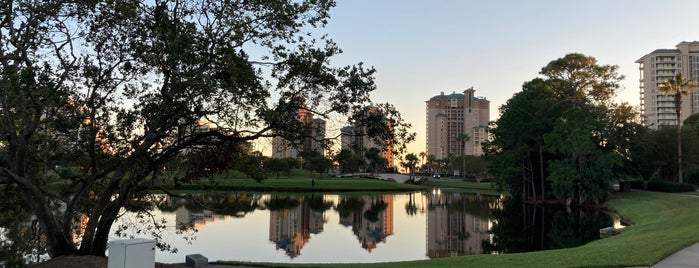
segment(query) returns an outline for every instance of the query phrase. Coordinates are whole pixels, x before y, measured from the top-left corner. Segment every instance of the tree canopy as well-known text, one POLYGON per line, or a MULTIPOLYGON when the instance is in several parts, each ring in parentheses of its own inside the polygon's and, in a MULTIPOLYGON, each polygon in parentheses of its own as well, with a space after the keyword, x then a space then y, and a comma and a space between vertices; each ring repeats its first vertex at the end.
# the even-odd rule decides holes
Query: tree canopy
POLYGON ((631 142, 639 127, 636 112, 627 104, 616 104, 611 101, 623 77, 617 74, 618 66, 598 65, 595 58, 579 54, 568 54, 562 58, 552 61, 539 72, 544 77, 525 82, 521 91, 517 93, 500 108, 501 115, 491 130, 492 139, 486 148, 491 161, 491 172, 496 178, 496 183, 502 186, 508 186, 514 196, 532 200, 544 199, 552 197, 562 199, 574 204, 596 203, 605 200, 611 193, 613 181, 624 175, 623 164, 630 159, 631 142))
POLYGON ((304 133, 298 120, 291 120, 300 108, 321 117, 347 113, 354 107, 367 107, 370 93, 375 88, 373 75, 375 71, 360 64, 341 67, 332 66, 329 59, 342 52, 328 36, 315 37, 308 30, 323 27, 329 18, 329 10, 336 4, 330 0, 272 1, 157 0, 71 1, 60 0, 35 1, 3 1, 0 16, 0 140, 0 182, 23 194, 27 206, 36 217, 45 235, 52 256, 80 253, 104 255, 111 227, 123 207, 138 193, 156 186, 159 181, 170 178, 164 168, 176 156, 222 141, 244 148, 257 138, 304 133), (88 219, 78 244, 72 238, 76 222, 83 214, 88 219))

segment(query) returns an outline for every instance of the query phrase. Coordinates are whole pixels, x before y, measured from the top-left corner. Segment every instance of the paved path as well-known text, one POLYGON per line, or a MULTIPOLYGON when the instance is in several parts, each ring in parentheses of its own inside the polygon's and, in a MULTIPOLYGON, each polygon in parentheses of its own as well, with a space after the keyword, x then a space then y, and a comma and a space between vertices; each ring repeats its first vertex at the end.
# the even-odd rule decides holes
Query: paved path
POLYGON ((658 263, 652 266, 652 268, 687 268, 694 267, 699 268, 699 243, 698 243, 679 251, 668 257, 664 259, 658 263))

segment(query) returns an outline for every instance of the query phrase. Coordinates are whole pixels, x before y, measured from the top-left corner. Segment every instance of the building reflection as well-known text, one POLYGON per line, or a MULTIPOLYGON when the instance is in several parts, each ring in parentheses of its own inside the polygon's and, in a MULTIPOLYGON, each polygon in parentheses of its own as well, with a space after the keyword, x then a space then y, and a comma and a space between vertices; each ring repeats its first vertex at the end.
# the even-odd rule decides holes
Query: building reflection
POLYGON ((498 202, 498 198, 478 195, 468 195, 456 193, 445 193, 437 190, 428 194, 427 230, 427 257, 436 258, 479 254, 483 253, 482 241, 492 241, 492 235, 489 231, 493 224, 490 214, 490 209, 496 207, 498 202))
POLYGON ((290 197, 273 197, 266 203, 270 211, 269 240, 275 243, 277 251, 282 248, 289 257, 294 258, 300 255, 303 248, 309 241, 312 234, 319 234, 323 232, 326 221, 325 210, 333 205, 331 203, 327 206, 322 196, 290 197))
POLYGON ((242 218, 248 213, 255 211, 259 206, 258 201, 260 197, 256 195, 252 195, 241 193, 228 193, 224 194, 190 195, 191 199, 175 198, 166 195, 154 196, 153 198, 157 206, 161 211, 168 212, 174 212, 176 227, 180 229, 200 229, 211 223, 227 220, 230 217, 242 218))
POLYGON ((176 225, 180 228, 191 228, 198 229, 202 228, 211 223, 221 221, 225 221, 229 216, 217 214, 212 211, 208 210, 203 210, 194 212, 182 206, 176 209, 175 213, 176 225))
POLYGON ((340 215, 339 223, 347 227, 351 227, 361 246, 370 252, 380 243, 386 243, 387 237, 394 234, 394 201, 392 195, 384 195, 380 196, 344 197, 341 197, 337 209, 340 215))

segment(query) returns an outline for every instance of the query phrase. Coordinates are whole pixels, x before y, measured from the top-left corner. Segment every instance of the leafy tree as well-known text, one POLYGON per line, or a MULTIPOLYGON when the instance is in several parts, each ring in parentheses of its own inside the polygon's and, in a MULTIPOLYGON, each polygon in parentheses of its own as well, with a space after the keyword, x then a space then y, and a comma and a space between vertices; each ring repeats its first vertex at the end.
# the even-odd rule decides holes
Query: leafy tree
POLYGON ((367 171, 375 173, 381 172, 381 171, 385 170, 388 165, 388 160, 382 156, 380 149, 376 148, 370 148, 365 152, 364 156, 366 160, 367 166, 367 171))
POLYGON ((380 146, 381 151, 388 151, 395 155, 401 155, 405 153, 407 144, 415 140, 416 132, 409 132, 412 125, 404 121, 399 111, 391 104, 386 103, 362 107, 355 107, 354 111, 349 119, 351 125, 360 131, 354 135, 364 136, 368 136, 375 144, 380 146))
MULTIPOLYGON (((245 157, 250 154, 245 145, 232 143, 233 142, 221 142, 208 147, 193 149, 183 156, 187 159, 182 163, 177 163, 185 166, 184 176, 181 179, 186 182, 203 178, 210 177, 215 174, 225 171, 232 167, 236 160, 242 157, 245 157)), ((176 169, 170 169, 175 173, 176 169)), ((174 178, 177 182, 178 177, 174 178)))
POLYGON ((675 77, 670 78, 658 85, 658 91, 659 91, 667 95, 673 95, 674 97, 677 125, 677 154, 678 182, 683 184, 682 163, 682 138, 681 133, 682 129, 681 118, 681 109, 682 95, 687 95, 691 92, 696 89, 696 81, 687 79, 679 72, 675 77))
POLYGON ((694 113, 688 117, 683 121, 683 125, 692 129, 696 131, 695 132, 699 133, 699 113, 694 113))
POLYGON ((420 151, 419 156, 421 160, 421 166, 420 170, 422 170, 419 172, 424 172, 425 160, 427 156, 427 153, 425 152, 421 152, 420 151))
POLYGON ((459 169, 464 171, 466 177, 470 176, 474 178, 478 181, 488 176, 488 161, 480 156, 465 155, 465 156, 456 157, 452 160, 450 164, 453 169, 459 169))
POLYGON ((350 149, 343 149, 336 155, 335 155, 334 159, 339 165, 341 173, 353 173, 359 171, 359 169, 364 163, 364 158, 357 155, 350 149))
POLYGON ((330 65, 330 59, 342 51, 328 37, 314 38, 305 31, 313 27, 321 28, 326 24, 333 1, 322 0, 234 2, 208 0, 186 1, 157 0, 153 1, 37 1, 19 0, 3 6, 0 18, 0 111, 0 183, 15 185, 43 231, 52 256, 79 254, 104 255, 110 231, 122 208, 142 192, 155 187, 168 177, 163 170, 173 159, 180 159, 184 151, 222 141, 241 144, 264 137, 306 132, 293 118, 301 105, 296 99, 305 99, 306 109, 320 116, 348 113, 351 108, 369 105, 369 93, 374 89, 373 68, 365 68, 362 64, 337 68, 330 65), (79 245, 72 240, 74 222, 83 214, 88 220, 79 245), (67 187, 47 187, 58 182, 67 187), (74 171, 66 173, 59 170, 68 168, 74 171))
POLYGON ((517 93, 500 108, 501 115, 489 132, 494 139, 487 144, 486 149, 492 165, 490 171, 496 179, 495 183, 502 188, 509 188, 512 195, 516 197, 542 199, 546 197, 546 182, 545 178, 548 174, 545 165, 548 160, 554 158, 543 149, 544 143, 543 136, 552 130, 556 117, 560 114, 562 109, 561 105, 556 105, 555 95, 548 82, 540 78, 524 83, 522 91, 517 93))
POLYGON ((415 174, 415 169, 417 165, 418 161, 418 157, 414 154, 412 153, 410 153, 406 155, 405 160, 402 164, 403 167, 409 170, 411 177, 415 174))
POLYGON ((329 159, 320 153, 316 151, 311 151, 309 152, 305 152, 301 154, 301 155, 304 160, 304 169, 321 174, 326 173, 333 166, 333 162, 329 159))
MULTIPOLYGON (((646 180, 650 180, 654 177, 665 180, 676 180, 678 171, 675 147, 676 139, 676 128, 669 126, 662 126, 657 129, 644 129, 638 133, 637 137, 633 141, 631 148, 631 165, 638 176, 646 180)), ((682 131, 683 154, 684 160, 682 163, 684 169, 689 171, 686 177, 692 177, 699 168, 699 135, 692 129, 688 127, 682 131)))
POLYGON ((275 172, 277 177, 278 179, 279 177, 279 173, 283 171, 288 171, 289 169, 289 163, 285 160, 287 159, 273 158, 269 158, 271 159, 267 159, 264 163, 264 167, 266 171, 271 172, 275 172))
POLYGON ((243 156, 235 160, 235 165, 233 165, 233 168, 242 172, 248 177, 260 182, 267 177, 266 176, 264 168, 264 164, 267 158, 263 156, 260 152, 256 152, 251 154, 243 156))
POLYGON ((616 104, 611 102, 622 76, 618 75, 616 66, 598 65, 596 59, 580 54, 569 54, 564 57, 553 61, 543 68, 540 73, 544 76, 525 83, 522 91, 515 94, 501 109, 501 115, 491 132, 493 139, 485 147, 491 162, 491 172, 500 186, 508 186, 513 196, 528 199, 543 199, 552 194, 556 198, 565 199, 576 204, 595 203, 603 200, 610 195, 612 181, 630 172, 622 166, 630 157, 630 149, 633 140, 640 127, 636 112, 627 104, 616 104))
POLYGON ((605 150, 599 146, 599 141, 592 133, 603 128, 604 120, 598 117, 604 113, 589 109, 573 108, 566 111, 557 121, 552 132, 545 134, 546 150, 551 153, 563 156, 563 158, 549 161, 549 175, 548 179, 551 183, 551 188, 555 197, 567 199, 569 203, 574 200, 578 205, 607 199, 611 194, 613 180, 618 178, 614 168, 622 165, 622 160, 620 155, 613 151, 605 150))

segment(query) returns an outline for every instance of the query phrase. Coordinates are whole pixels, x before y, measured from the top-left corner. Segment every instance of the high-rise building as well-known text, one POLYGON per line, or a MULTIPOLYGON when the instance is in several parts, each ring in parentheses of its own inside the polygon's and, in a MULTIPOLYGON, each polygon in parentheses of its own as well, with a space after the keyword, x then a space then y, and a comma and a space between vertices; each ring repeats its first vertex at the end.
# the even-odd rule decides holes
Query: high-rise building
POLYGON ((273 137, 272 156, 274 158, 297 158, 301 152, 307 152, 316 151, 323 154, 324 150, 323 142, 326 134, 326 121, 319 118, 314 118, 312 113, 306 109, 300 108, 297 112, 296 119, 306 126, 301 141, 291 142, 281 137, 273 137))
MULTIPOLYGON (((388 164, 386 168, 391 169, 395 167, 395 159, 393 153, 393 144, 389 141, 379 141, 373 137, 367 135, 366 127, 358 126, 346 126, 341 129, 341 149, 350 149, 358 153, 362 154, 368 150, 374 148, 381 150, 381 156, 387 160, 388 164)), ((371 114, 377 111, 376 107, 366 107, 371 114)), ((387 127, 391 127, 390 123, 386 121, 387 127)))
MULTIPOLYGON (((663 82, 679 73, 688 79, 699 80, 699 41, 687 42, 684 41, 676 45, 676 49, 657 49, 650 53, 642 57, 635 62, 639 64, 640 76, 640 99, 641 111, 644 118, 644 123, 654 128, 664 125, 677 125, 676 118, 675 101, 673 95, 666 95, 658 91, 658 84, 663 82)), ((699 91, 695 90, 689 96, 682 96, 681 105, 682 113, 680 118, 682 122, 691 114, 699 112, 699 91)))
POLYGON ((454 93, 447 95, 442 93, 429 99, 426 104, 427 155, 433 155, 438 159, 442 159, 447 157, 451 154, 456 155, 483 155, 481 143, 486 141, 488 133, 487 128, 489 120, 490 106, 490 102, 484 98, 475 96, 475 91, 472 87, 460 93, 454 93), (464 134, 468 135, 468 140, 465 145, 460 139, 460 134, 464 134))

